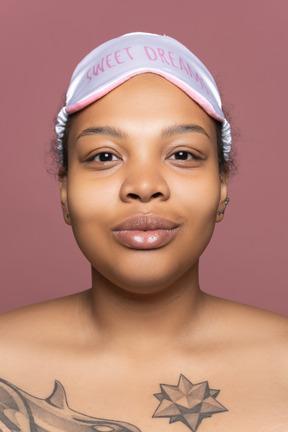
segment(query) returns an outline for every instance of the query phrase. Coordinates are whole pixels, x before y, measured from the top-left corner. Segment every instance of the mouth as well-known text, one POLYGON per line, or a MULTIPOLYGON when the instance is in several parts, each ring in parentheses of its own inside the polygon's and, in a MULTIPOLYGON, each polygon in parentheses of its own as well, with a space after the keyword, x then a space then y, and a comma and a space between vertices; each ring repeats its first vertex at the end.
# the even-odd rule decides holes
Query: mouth
POLYGON ((180 225, 174 222, 159 216, 150 214, 148 215, 136 215, 129 218, 111 230, 117 241, 121 244, 132 249, 147 250, 160 248, 171 242, 180 228, 180 225))

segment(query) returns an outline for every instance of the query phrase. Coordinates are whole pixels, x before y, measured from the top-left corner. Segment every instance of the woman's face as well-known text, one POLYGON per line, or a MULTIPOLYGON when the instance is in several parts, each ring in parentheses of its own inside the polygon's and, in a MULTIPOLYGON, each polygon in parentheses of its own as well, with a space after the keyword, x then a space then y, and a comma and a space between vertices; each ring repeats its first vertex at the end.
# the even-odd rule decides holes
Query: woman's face
POLYGON ((161 290, 197 270, 198 259, 209 242, 216 222, 223 217, 216 214, 227 195, 226 183, 220 181, 217 156, 216 132, 214 121, 191 99, 181 90, 163 78, 153 74, 143 74, 134 77, 75 115, 69 135, 68 174, 61 182, 61 197, 64 215, 70 213, 70 219, 65 221, 71 224, 78 245, 92 265, 94 277, 101 275, 120 288, 136 293, 149 293, 161 290))

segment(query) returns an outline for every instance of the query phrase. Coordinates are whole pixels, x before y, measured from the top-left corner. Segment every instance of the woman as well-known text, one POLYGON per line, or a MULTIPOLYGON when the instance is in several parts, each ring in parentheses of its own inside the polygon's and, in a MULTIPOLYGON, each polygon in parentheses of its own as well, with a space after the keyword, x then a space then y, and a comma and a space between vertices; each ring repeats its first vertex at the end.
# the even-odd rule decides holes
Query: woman
POLYGON ((199 258, 209 242, 216 222, 223 220, 228 198, 229 155, 231 144, 230 126, 224 116, 216 84, 204 65, 182 45, 169 37, 134 32, 110 41, 94 50, 77 66, 68 89, 66 105, 59 114, 56 128, 61 165, 59 171, 60 193, 64 219, 71 226, 78 245, 91 264, 92 288, 76 295, 32 306, 1 316, 1 344, 0 429, 4 431, 35 430, 39 431, 92 429, 99 432, 120 431, 194 431, 249 432, 288 431, 288 327, 287 318, 207 295, 200 290, 198 275, 199 258))

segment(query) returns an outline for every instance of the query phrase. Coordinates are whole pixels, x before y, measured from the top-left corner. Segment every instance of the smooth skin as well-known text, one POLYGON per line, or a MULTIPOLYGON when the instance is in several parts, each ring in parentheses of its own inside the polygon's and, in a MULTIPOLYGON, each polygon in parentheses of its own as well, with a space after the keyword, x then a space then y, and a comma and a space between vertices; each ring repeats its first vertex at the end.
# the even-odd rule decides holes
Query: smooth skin
POLYGON ((66 390, 70 407, 91 416, 120 420, 134 424, 143 432, 178 432, 190 430, 181 423, 169 424, 169 419, 151 419, 159 403, 153 395, 160 391, 159 383, 176 385, 181 372, 194 384, 207 380, 212 388, 221 389, 218 399, 229 411, 203 420, 198 432, 288 432, 288 318, 204 294, 200 289, 198 275, 199 258, 209 242, 216 224, 224 218, 216 212, 224 208, 224 201, 228 195, 227 180, 219 175, 214 121, 188 96, 163 78, 149 73, 133 78, 78 113, 74 118, 69 137, 69 170, 60 176, 61 205, 66 223, 71 224, 78 245, 92 266, 92 288, 79 294, 29 307, 3 315, 0 319, 0 376, 33 395, 44 398, 51 393, 55 379, 60 380, 66 390), (160 215, 179 225, 176 235, 162 248, 140 250, 123 246, 113 234, 113 229, 129 217, 139 215, 160 215))

